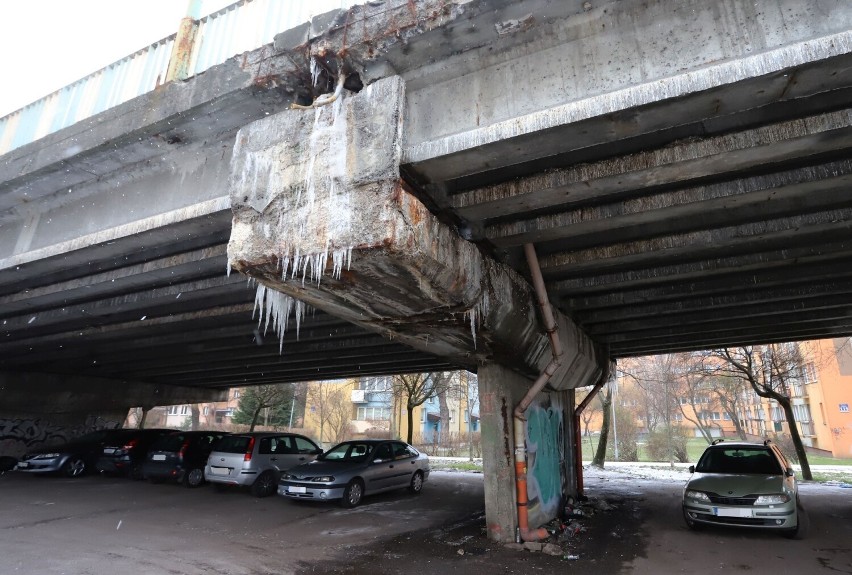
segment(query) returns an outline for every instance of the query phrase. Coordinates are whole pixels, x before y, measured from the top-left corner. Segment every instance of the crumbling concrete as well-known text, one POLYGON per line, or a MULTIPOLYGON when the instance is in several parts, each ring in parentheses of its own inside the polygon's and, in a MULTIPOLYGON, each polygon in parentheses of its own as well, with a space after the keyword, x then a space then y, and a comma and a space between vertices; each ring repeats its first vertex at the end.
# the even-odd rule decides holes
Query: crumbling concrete
MULTIPOLYGON (((405 84, 396 77, 377 82, 326 107, 305 111, 288 111, 254 123, 239 132, 232 162, 231 191, 234 219, 228 253, 233 268, 292 298, 474 369, 479 364, 496 359, 526 374, 537 374, 550 359, 547 342, 538 323, 529 284, 508 268, 482 256, 477 248, 440 222, 406 190, 398 175, 405 84)), ((568 386, 585 385, 599 370, 593 344, 566 318, 560 318, 570 359, 553 380, 568 386)), ((275 313, 276 305, 260 302, 275 313)), ((275 317, 281 327, 287 318, 275 317)))

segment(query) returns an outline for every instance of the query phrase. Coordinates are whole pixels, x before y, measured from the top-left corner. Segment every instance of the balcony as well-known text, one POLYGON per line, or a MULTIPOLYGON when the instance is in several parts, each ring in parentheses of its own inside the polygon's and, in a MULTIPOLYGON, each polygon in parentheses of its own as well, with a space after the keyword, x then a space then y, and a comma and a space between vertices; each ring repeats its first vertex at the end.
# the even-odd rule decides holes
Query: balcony
POLYGON ((367 403, 366 394, 366 390, 358 390, 356 389, 351 391, 351 403, 367 403))

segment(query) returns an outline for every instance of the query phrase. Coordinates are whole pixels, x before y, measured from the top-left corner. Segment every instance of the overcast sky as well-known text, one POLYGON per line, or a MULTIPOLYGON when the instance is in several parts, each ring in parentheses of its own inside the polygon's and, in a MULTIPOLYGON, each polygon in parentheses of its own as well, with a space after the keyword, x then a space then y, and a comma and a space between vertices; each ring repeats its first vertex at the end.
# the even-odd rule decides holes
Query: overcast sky
MULTIPOLYGON (((190 0, 2 0, 0 4, 0 118, 44 96, 177 31, 180 20, 186 13, 190 0)), ((201 16, 231 4, 235 0, 202 0, 201 16)))

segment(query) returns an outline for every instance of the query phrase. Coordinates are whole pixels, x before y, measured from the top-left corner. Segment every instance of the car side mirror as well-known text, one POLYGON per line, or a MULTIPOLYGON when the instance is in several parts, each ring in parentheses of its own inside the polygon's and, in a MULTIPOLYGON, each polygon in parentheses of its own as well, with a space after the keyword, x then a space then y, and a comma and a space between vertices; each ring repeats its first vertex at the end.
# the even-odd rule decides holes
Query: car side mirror
POLYGON ((790 477, 794 477, 795 475, 795 473, 793 469, 788 467, 785 471, 785 476, 790 477))
POLYGON ((695 467, 694 465, 690 465, 688 469, 690 473, 694 473, 695 471, 695 467))

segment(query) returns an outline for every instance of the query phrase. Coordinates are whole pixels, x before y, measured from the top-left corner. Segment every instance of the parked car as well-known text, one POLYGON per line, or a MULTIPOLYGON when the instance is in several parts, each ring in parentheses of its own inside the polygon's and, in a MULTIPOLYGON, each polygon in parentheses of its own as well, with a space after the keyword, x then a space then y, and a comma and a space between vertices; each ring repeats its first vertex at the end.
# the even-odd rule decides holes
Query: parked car
POLYGON ((61 474, 67 477, 79 477, 95 469, 96 460, 102 454, 104 445, 122 434, 123 430, 97 430, 70 440, 60 445, 46 447, 32 450, 23 456, 16 466, 17 471, 40 474, 51 473, 61 474))
POLYGON ((252 494, 258 497, 263 497, 274 494, 282 472, 295 466, 312 460, 322 452, 318 445, 308 438, 297 434, 296 433, 251 433, 226 436, 217 442, 208 458, 205 473, 206 480, 219 488, 230 485, 250 487, 252 494))
POLYGON ((174 432, 174 429, 124 429, 118 434, 110 437, 103 447, 100 456, 96 462, 96 467, 101 473, 125 475, 133 479, 142 479, 142 467, 148 451, 151 446, 159 437, 174 432))
POLYGON ((708 525, 716 525, 777 530, 790 537, 800 535, 800 509, 797 485, 793 470, 781 451, 773 443, 725 442, 718 440, 704 451, 697 465, 689 468, 692 475, 683 492, 683 513, 687 526, 692 529, 699 529, 708 525))
POLYGON ((430 473, 429 458, 410 445, 400 441, 378 440, 344 441, 318 457, 312 462, 295 467, 283 475, 278 488, 278 494, 292 499, 315 500, 340 500, 342 507, 354 507, 360 503, 363 496, 395 489, 408 488, 413 494, 419 494, 430 473))
POLYGON ((180 431, 159 437, 151 446, 142 468, 143 477, 148 480, 155 481, 163 481, 170 480, 179 482, 188 487, 196 487, 204 484, 204 468, 215 442, 228 434, 218 431, 180 431))

